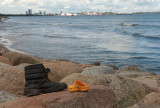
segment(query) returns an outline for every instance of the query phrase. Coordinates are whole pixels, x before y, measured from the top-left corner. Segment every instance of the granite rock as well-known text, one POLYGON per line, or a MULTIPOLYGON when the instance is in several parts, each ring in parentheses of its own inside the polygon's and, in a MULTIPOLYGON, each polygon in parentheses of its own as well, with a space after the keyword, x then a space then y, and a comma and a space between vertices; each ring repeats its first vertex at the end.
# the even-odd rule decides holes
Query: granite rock
POLYGON ((0 57, 0 62, 3 63, 11 65, 11 64, 8 58, 1 56, 0 57))
POLYGON ((4 54, 3 56, 9 59, 9 60, 13 66, 16 66, 22 63, 35 64, 41 63, 39 59, 39 58, 29 55, 20 53, 18 52, 14 52, 10 51, 10 52, 4 54))
MULTIPOLYGON (((24 64, 24 63, 17 66, 11 66, 7 64, 0 63, 0 86, 0 90, 4 90, 12 94, 19 95, 23 95, 25 80, 25 74, 24 67, 31 64, 24 64), (1 66, 1 64, 2 64, 4 65, 1 66)), ((82 71, 82 68, 77 64, 66 61, 61 61, 55 60, 57 61, 43 61, 46 68, 50 68, 51 71, 48 73, 49 79, 51 79, 53 81, 58 82, 64 77, 68 75, 73 73, 77 73, 82 71)))
POLYGON ((0 45, 0 56, 1 56, 6 53, 9 52, 8 48, 7 48, 2 45, 0 45))
POLYGON ((89 91, 85 92, 75 92, 63 91, 51 93, 41 95, 30 97, 23 97, 16 99, 12 101, 7 102, 0 104, 0 108, 112 108, 114 104, 115 95, 111 89, 105 86, 91 86, 91 88, 89 91))
POLYGON ((115 74, 115 70, 113 68, 106 66, 95 66, 91 67, 85 68, 83 72, 81 73, 86 74, 93 76, 98 76, 106 74, 115 74))
POLYGON ((136 104, 130 107, 127 108, 160 108, 160 92, 153 92, 145 96, 143 100, 142 100, 136 104))
POLYGON ((67 76, 60 81, 69 84, 73 84, 75 80, 79 80, 87 84, 100 85, 105 85, 111 88, 115 94, 116 96, 115 101, 114 108, 124 108, 128 106, 130 106, 136 103, 140 100, 144 98, 147 93, 151 92, 153 91, 146 92, 146 87, 142 84, 129 78, 125 76, 113 74, 109 74, 98 76, 92 76, 84 74, 79 73, 75 74, 72 74, 67 76))
POLYGON ((48 67, 51 71, 49 74, 49 78, 53 81, 59 82, 59 81, 68 75, 75 73, 81 73, 83 71, 81 66, 80 66, 76 63, 71 62, 67 61, 57 60, 44 60, 46 61, 42 61, 42 62, 47 69, 48 67))

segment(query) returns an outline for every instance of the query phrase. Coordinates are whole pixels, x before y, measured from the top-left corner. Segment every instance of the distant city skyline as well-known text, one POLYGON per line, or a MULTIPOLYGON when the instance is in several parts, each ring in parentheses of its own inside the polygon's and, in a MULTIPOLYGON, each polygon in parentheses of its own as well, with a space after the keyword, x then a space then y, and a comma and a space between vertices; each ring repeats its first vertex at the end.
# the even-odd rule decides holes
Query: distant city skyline
POLYGON ((78 12, 89 11, 93 11, 95 12, 99 10, 101 12, 149 12, 160 11, 160 0, 53 0, 55 1, 51 0, 0 0, 0 13, 5 14, 12 14, 10 13, 19 14, 23 14, 25 13, 27 9, 31 9, 35 12, 44 11, 50 13, 57 13, 61 12, 61 11, 65 13, 70 12, 74 12, 72 13, 78 12))

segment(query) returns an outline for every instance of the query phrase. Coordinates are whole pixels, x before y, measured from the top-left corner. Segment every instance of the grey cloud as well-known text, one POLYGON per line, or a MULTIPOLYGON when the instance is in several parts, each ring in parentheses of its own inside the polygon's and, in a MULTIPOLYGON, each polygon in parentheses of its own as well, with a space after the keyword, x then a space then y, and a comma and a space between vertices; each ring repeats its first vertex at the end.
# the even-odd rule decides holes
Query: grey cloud
POLYGON ((147 5, 152 5, 154 3, 147 1, 143 1, 145 2, 137 2, 134 4, 142 6, 147 5))
POLYGON ((20 0, 13 0, 13 2, 18 2, 20 0))

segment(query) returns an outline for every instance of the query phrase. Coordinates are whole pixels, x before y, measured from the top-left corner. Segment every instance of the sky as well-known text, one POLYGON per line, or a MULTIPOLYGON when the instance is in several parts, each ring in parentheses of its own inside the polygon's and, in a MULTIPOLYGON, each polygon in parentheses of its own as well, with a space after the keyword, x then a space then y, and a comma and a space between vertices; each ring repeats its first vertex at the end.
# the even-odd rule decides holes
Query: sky
POLYGON ((160 11, 160 0, 0 0, 0 13, 7 14, 11 13, 18 14, 25 14, 25 11, 29 9, 32 9, 33 13, 40 11, 45 11, 48 13, 57 13, 61 12, 61 11, 65 13, 69 12, 73 12, 73 13, 77 12, 90 11, 95 11, 95 12, 99 10, 101 12, 120 12, 118 13, 125 12, 151 12, 160 11))

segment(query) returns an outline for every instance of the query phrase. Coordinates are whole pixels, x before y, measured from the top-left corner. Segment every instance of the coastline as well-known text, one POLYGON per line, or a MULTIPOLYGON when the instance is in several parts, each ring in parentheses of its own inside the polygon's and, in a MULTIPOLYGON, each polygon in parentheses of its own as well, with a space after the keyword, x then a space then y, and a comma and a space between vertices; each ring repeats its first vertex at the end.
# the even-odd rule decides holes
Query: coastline
MULTIPOLYGON (((61 60, 45 59, 30 55, 12 51, 8 50, 7 48, 2 45, 0 47, 0 89, 2 93, 0 102, 3 102, 0 105, 5 105, 5 101, 6 101, 6 105, 8 105, 7 101, 11 102, 13 101, 9 101, 13 99, 14 103, 11 104, 14 104, 22 99, 27 99, 29 98, 23 96, 24 84, 24 67, 31 64, 43 63, 46 68, 50 68, 51 72, 50 71, 49 77, 52 81, 59 82, 66 82, 67 84, 68 85, 75 80, 80 80, 86 82, 91 85, 100 85, 94 87, 100 87, 95 89, 98 90, 102 90, 100 89, 102 85, 102 87, 106 86, 112 88, 113 92, 114 92, 116 97, 112 96, 113 100, 115 99, 115 104, 114 102, 111 104, 115 106, 115 108, 120 108, 123 106, 128 106, 132 105, 136 103, 142 99, 148 94, 154 92, 155 92, 159 93, 160 89, 160 86, 159 86, 157 81, 159 81, 160 76, 150 72, 146 72, 142 70, 141 70, 136 66, 127 66, 122 69, 117 69, 119 68, 113 65, 109 65, 101 66, 100 63, 84 64, 77 63, 68 61, 69 60, 61 60), (136 101, 131 101, 127 99, 128 95, 132 97, 132 95, 133 95, 136 101), (92 72, 96 74, 100 72, 102 76, 92 76, 92 72), (87 75, 84 74, 90 70, 91 68, 91 73, 87 73, 87 75), (8 94, 4 93, 3 91, 8 92, 10 93, 8 94), (127 89, 128 94, 124 93, 127 89), (139 92, 143 94, 139 95, 139 92), (122 102, 123 100, 123 104, 119 104, 122 102), (135 89, 134 91, 135 87, 136 85, 136 91, 135 89), (125 91, 122 89, 126 89, 125 91), (126 98, 126 100, 123 99, 126 98), (120 85, 122 86, 117 86, 120 85)), ((65 91, 59 92, 60 96, 59 98, 63 95, 67 93, 70 94, 66 89, 65 91)), ((45 95, 38 95, 40 96, 31 97, 30 99, 39 98, 37 97, 42 97, 45 95)), ((51 95, 53 96, 57 94, 56 93, 52 93, 50 94, 46 94, 46 96, 51 95)), ((73 96, 71 95, 70 99, 73 96)), ((62 104, 61 102, 60 105, 62 104)))

